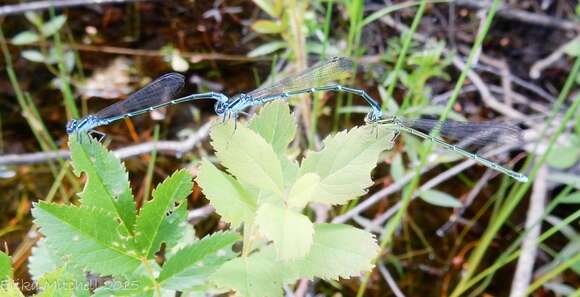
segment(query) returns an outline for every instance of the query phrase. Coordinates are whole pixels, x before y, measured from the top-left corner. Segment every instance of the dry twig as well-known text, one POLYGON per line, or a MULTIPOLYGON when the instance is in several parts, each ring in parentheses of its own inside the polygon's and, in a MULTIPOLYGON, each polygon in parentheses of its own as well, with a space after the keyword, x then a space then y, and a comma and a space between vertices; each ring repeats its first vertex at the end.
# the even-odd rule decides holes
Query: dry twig
MULTIPOLYGON (((181 155, 188 152, 208 136, 212 121, 210 121, 199 128, 197 132, 180 141, 151 141, 114 150, 112 154, 121 159, 125 159, 152 152, 155 148, 159 154, 177 155, 181 155)), ((0 166, 5 165, 19 165, 45 163, 57 159, 70 159, 70 152, 66 150, 43 152, 24 154, 10 154, 0 156, 0 166)))

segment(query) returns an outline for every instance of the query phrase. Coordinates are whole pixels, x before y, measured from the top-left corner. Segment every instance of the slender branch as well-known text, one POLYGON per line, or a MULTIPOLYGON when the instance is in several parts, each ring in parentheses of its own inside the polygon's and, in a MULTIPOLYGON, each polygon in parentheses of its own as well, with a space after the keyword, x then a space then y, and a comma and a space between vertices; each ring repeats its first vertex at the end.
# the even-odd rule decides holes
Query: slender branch
MULTIPOLYGON (((180 155, 188 152, 208 136, 212 121, 202 125, 196 133, 189 136, 185 139, 180 141, 152 141, 126 147, 112 151, 114 155, 121 159, 125 159, 149 153, 156 149, 159 154, 174 155, 180 155)), ((20 165, 44 163, 61 158, 66 159, 70 159, 70 152, 66 150, 53 151, 24 154, 9 154, 0 156, 0 166, 4 165, 20 165)))
POLYGON ((12 15, 21 14, 32 11, 48 10, 52 7, 57 8, 62 8, 78 6, 95 5, 105 4, 110 3, 124 3, 131 2, 152 1, 150 0, 50 0, 48 1, 41 1, 29 2, 11 5, 0 6, 0 16, 12 15))

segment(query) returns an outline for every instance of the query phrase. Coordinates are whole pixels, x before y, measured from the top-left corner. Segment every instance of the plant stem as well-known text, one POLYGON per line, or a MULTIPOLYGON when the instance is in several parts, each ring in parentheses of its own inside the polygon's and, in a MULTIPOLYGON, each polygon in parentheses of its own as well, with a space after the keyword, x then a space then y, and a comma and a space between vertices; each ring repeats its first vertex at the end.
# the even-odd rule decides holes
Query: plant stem
MULTIPOLYGON (((424 13, 427 2, 427 0, 422 0, 416 13, 409 31, 404 34, 403 46, 399 55, 392 74, 392 79, 391 83, 388 88, 386 93, 385 100, 392 100, 394 91, 397 85, 399 72, 400 72, 406 59, 407 53, 410 47, 413 35, 417 28, 421 20, 424 13)), ((383 103, 383 109, 385 109, 387 105, 383 103)), ((405 103, 403 101, 403 106, 405 103)))

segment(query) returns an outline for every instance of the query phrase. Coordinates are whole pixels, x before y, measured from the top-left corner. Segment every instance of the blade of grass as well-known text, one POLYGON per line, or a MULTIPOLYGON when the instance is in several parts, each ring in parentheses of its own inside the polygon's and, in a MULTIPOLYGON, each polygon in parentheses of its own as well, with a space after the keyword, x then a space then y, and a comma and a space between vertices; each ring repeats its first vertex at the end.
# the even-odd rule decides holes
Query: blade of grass
MULTIPOLYGON (((356 1, 351 1, 349 9, 349 21, 350 19, 349 32, 347 42, 347 55, 350 56, 357 57, 361 54, 360 43, 361 32, 362 26, 359 24, 362 22, 364 10, 364 0, 354 0, 356 1)), ((346 106, 351 107, 353 102, 353 94, 346 94, 347 100, 346 106)), ((347 126, 350 126, 350 122, 351 112, 345 112, 345 121, 347 126)), ((353 85, 356 78, 357 77, 353 75, 350 79, 350 84, 353 85)), ((353 73, 356 73, 357 62, 353 63, 353 73)), ((344 106, 336 106, 338 107, 336 113, 344 106)))
MULTIPOLYGON (((66 110, 68 119, 79 118, 79 113, 74 101, 74 97, 70 85, 70 76, 66 67, 63 49, 63 46, 60 35, 60 32, 56 32, 53 36, 54 45, 57 61, 59 72, 60 89, 63 94, 64 103, 66 110)), ((51 7, 50 12, 51 19, 55 17, 55 12, 54 7, 51 7)))
MULTIPOLYGON (((393 94, 397 84, 399 72, 400 72, 406 59, 407 53, 410 47, 413 35, 417 28, 422 18, 428 0, 422 0, 416 13, 409 31, 404 34, 403 44, 393 71, 392 76, 392 80, 387 90, 385 98, 387 100, 393 100, 393 94)), ((383 101, 383 110, 385 110, 387 105, 383 101)), ((405 104, 405 102, 402 103, 405 104)))
MULTIPOLYGON (((462 294, 468 289, 475 285, 480 281, 493 273, 509 263, 517 259, 521 251, 519 249, 512 253, 508 254, 501 257, 493 264, 485 269, 476 276, 471 279, 464 287, 464 290, 458 292, 458 294, 462 294)), ((580 210, 577 210, 558 224, 552 227, 545 232, 537 239, 538 243, 541 243, 549 238, 564 227, 569 225, 580 218, 580 210)))
MULTIPOLYGON (((157 151, 156 147, 154 147, 151 153, 151 157, 148 166, 147 170, 144 184, 144 188, 143 203, 147 202, 149 200, 152 181, 157 155, 157 151)), ((154 128, 154 132, 153 141, 157 142, 159 138, 159 124, 156 124, 154 128)))
MULTIPOLYGON (((33 102, 21 89, 12 63, 12 57, 8 48, 4 34, 2 29, 0 27, 0 45, 6 64, 6 71, 13 89, 16 95, 16 98, 22 110, 22 114, 29 125, 38 143, 43 151, 50 151, 52 147, 56 149, 56 145, 50 136, 33 102)), ((49 168, 54 178, 56 179, 58 175, 58 171, 54 162, 48 162, 49 168)), ((77 192, 80 188, 78 182, 75 178, 71 177, 69 179, 77 192)), ((61 166, 64 166, 64 160, 57 159, 61 166)), ((65 195, 64 189, 61 188, 61 194, 65 195)))
MULTIPOLYGON (((315 134, 317 130, 318 120, 320 113, 321 106, 320 105, 321 94, 317 93, 313 95, 313 104, 311 116, 311 121, 310 130, 308 134, 308 141, 310 149, 314 149, 315 143, 315 134)), ((323 35, 324 39, 323 42, 323 46, 321 54, 321 60, 324 60, 326 57, 326 53, 329 41, 329 34, 334 0, 329 0, 326 7, 325 20, 323 30, 323 35)))

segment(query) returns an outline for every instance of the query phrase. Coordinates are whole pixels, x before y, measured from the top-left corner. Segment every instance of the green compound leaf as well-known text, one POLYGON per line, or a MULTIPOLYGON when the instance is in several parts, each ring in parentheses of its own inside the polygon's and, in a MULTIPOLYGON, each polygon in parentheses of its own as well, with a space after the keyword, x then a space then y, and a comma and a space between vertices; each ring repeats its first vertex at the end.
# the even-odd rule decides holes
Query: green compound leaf
POLYGON ((44 274, 55 270, 62 264, 62 260, 47 246, 46 238, 43 238, 37 242, 35 247, 33 247, 31 255, 28 260, 28 270, 33 280, 38 281, 44 274))
POLYGON ((236 290, 237 296, 250 297, 283 297, 281 267, 274 261, 261 253, 257 253, 250 256, 236 258, 226 263, 210 276, 210 280, 220 288, 236 290))
POLYGON ((4 282, 4 281, 12 279, 12 273, 13 275, 12 268, 12 262, 10 256, 0 251, 0 283, 4 282))
POLYGON ((48 245, 55 250, 60 256, 67 256, 73 264, 99 274, 108 275, 119 275, 135 270, 141 263, 137 256, 137 252, 126 231, 111 214, 97 208, 66 206, 42 202, 36 204, 32 212, 36 223, 40 228, 41 232, 46 236, 48 245))
POLYGON ((39 279, 38 284, 41 289, 41 293, 37 294, 36 297, 72 297, 76 286, 75 281, 71 274, 66 271, 65 267, 60 268, 46 274, 41 278, 39 279))
POLYGON ((240 236, 232 232, 226 232, 222 233, 216 233, 208 237, 202 239, 180 250, 173 256, 167 260, 159 276, 158 280, 163 287, 178 290, 186 290, 207 285, 208 276, 213 273, 224 263, 232 258, 235 254, 231 251, 231 247, 235 242, 240 240, 240 236))
MULTIPOLYGON (((141 271, 127 275, 119 276, 111 280, 105 282, 104 285, 96 289, 91 297, 120 297, 124 296, 129 297, 154 297, 154 291, 155 285, 150 277, 147 276, 141 271)), ((162 296, 173 296, 175 295, 166 294, 161 290, 162 296)))
POLYGON ((210 204, 215 208, 217 213, 226 221, 230 223, 234 228, 238 226, 243 222, 250 222, 254 220, 257 204, 255 197, 248 194, 246 190, 241 186, 239 182, 229 175, 217 169, 212 163, 207 160, 203 160, 196 180, 202 189, 206 197, 210 200, 210 204))
POLYGON ((305 207, 307 203, 311 201, 314 196, 316 195, 316 191, 319 186, 320 178, 317 174, 313 173, 308 173, 298 178, 298 179, 291 188, 286 203, 290 208, 294 208, 300 210, 305 207))
POLYGON ((283 207, 270 204, 263 204, 258 210, 256 218, 256 223, 259 229, 268 239, 272 240, 279 259, 286 261, 303 257, 308 253, 312 244, 314 228, 312 222, 305 216, 292 210, 283 207))
MULTIPOLYGON (((145 203, 140 212, 136 224, 136 245, 141 250, 140 254, 148 258, 152 258, 154 253, 158 251, 162 242, 167 240, 164 236, 168 235, 167 230, 163 230, 164 223, 184 202, 187 197, 191 192, 193 187, 192 176, 185 170, 179 170, 160 184, 152 194, 153 199, 145 203)), ((181 223, 177 220, 173 225, 181 223)))
POLYGON ((286 102, 278 101, 265 105, 257 116, 252 119, 248 126, 249 128, 257 133, 265 139, 267 143, 271 144, 274 150, 278 154, 285 154, 288 146, 295 136, 297 128, 294 120, 290 112, 289 106, 286 102))
POLYGON ((325 148, 319 152, 311 152, 302 163, 301 171, 302 175, 309 173, 317 173, 321 178, 319 187, 312 201, 328 204, 343 204, 352 199, 365 193, 365 189, 373 184, 370 175, 371 170, 375 167, 380 153, 386 149, 392 137, 392 131, 381 127, 366 126, 354 128, 347 132, 343 131, 328 137, 324 141, 325 148))
POLYGON ((462 203, 457 199, 446 193, 434 190, 426 190, 419 193, 421 199, 431 204, 443 207, 447 207, 454 208, 462 207, 462 203))
POLYGON ((370 271, 373 267, 373 259, 377 256, 380 249, 373 235, 367 232, 348 225, 340 224, 316 224, 314 238, 312 246, 308 254, 303 258, 284 264, 288 266, 281 270, 286 272, 284 279, 287 281, 293 281, 300 277, 312 278, 317 277, 328 280, 340 277, 347 278, 355 276, 359 276, 361 272, 370 271))
POLYGON ((256 187, 273 192, 281 196, 284 188, 281 165, 277 155, 269 144, 258 134, 244 126, 239 124, 235 130, 231 123, 214 126, 211 133, 212 143, 218 158, 229 171, 241 181, 256 187))
POLYGON ((71 152, 71 157, 76 175, 80 176, 81 172, 87 173, 87 181, 82 192, 78 194, 81 198, 82 205, 102 209, 107 211, 120 218, 129 233, 133 233, 136 216, 135 210, 136 206, 131 191, 126 170, 119 160, 110 152, 105 149, 102 145, 86 135, 81 135, 82 143, 79 142, 76 136, 72 136, 69 141, 69 145, 71 152))

